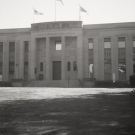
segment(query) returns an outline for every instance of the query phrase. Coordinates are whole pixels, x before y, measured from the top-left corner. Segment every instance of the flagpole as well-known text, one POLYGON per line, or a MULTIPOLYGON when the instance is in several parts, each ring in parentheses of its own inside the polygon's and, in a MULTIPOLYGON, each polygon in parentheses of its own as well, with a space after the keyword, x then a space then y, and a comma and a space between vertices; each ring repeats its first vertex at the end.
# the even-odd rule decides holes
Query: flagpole
POLYGON ((34 22, 34 13, 35 15, 34 11, 34 7, 33 10, 33 24, 34 22))
POLYGON ((34 13, 33 15, 33 24, 34 22, 34 13))
POLYGON ((55 22, 56 20, 56 0, 55 1, 55 22))
POLYGON ((80 10, 80 3, 79 6, 79 21, 81 21, 80 10))

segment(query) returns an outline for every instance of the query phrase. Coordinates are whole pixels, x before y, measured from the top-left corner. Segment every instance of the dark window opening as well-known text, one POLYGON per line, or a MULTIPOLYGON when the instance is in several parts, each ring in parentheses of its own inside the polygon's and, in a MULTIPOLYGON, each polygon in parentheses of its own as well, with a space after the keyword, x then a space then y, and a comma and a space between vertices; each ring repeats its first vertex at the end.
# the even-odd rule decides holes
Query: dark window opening
POLYGON ((28 62, 25 62, 24 65, 24 74, 28 74, 28 62))
POLYGON ((29 42, 28 41, 24 41, 25 48, 25 52, 28 52, 29 48, 29 42))
POLYGON ((3 44, 4 43, 0 42, 0 52, 3 52, 3 44))
POLYGON ((70 62, 68 62, 67 66, 67 70, 70 71, 70 62))
POLYGON ((9 62, 9 74, 14 74, 14 62, 9 62))
POLYGON ((133 65, 133 73, 135 73, 135 65, 133 65))
POLYGON ((0 75, 2 75, 2 70, 3 64, 4 63, 0 62, 0 75))
POLYGON ((15 52, 15 42, 9 42, 9 52, 15 52))
POLYGON ((35 67, 35 75, 37 73, 37 69, 35 67))
POLYGON ((43 74, 39 74, 39 80, 43 80, 44 78, 43 79, 43 74))
POLYGON ((77 69, 76 62, 74 60, 73 65, 73 70, 76 71, 77 69))
POLYGON ((43 71, 43 62, 40 62, 40 71, 43 71))

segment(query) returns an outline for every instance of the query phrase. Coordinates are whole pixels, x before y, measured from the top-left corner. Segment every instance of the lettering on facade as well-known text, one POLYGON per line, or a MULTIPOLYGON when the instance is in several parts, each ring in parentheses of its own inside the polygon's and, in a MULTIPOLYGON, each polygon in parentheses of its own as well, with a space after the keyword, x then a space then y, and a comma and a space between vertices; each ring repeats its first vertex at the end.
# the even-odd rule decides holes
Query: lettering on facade
POLYGON ((70 32, 66 33, 62 32, 63 33, 48 33, 38 34, 38 36, 49 36, 62 35, 76 35, 76 33, 74 32, 70 32))

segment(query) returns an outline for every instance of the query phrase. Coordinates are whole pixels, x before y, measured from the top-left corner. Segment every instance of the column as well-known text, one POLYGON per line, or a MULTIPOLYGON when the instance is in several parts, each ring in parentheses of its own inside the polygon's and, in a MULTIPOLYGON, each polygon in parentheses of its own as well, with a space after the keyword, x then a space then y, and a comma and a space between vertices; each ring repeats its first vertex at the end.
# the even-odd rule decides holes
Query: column
MULTIPOLYGON (((30 58, 31 57, 30 54, 31 54, 31 41, 29 41, 29 51, 28 51, 28 80, 32 79, 30 78, 30 64, 32 64, 30 63, 30 58)), ((23 76, 24 76, 24 69, 23 69, 23 76)), ((23 64, 24 64, 24 60, 23 60, 23 64)), ((24 65, 23 65, 23 68, 24 68, 24 65)), ((24 52, 23 52, 24 53, 24 52)), ((24 55, 24 54, 23 54, 24 55)))
POLYGON ((89 62, 88 49, 89 51, 88 46, 88 38, 86 34, 85 37, 86 35, 86 39, 84 36, 83 43, 83 51, 84 49, 83 54, 83 59, 84 57, 83 66, 84 72, 83 75, 84 73, 84 78, 88 78, 89 76, 89 62))
POLYGON ((93 58, 94 72, 94 79, 95 77, 98 81, 99 77, 98 79, 98 72, 99 68, 98 70, 99 65, 97 64, 99 63, 98 60, 99 62, 98 58, 99 60, 98 53, 98 39, 96 36, 94 39, 93 53, 93 58))
POLYGON ((25 42, 21 41, 20 42, 19 51, 20 49, 19 56, 19 78, 22 79, 24 78, 24 43, 25 42))
POLYGON ((4 41, 3 46, 3 81, 8 81, 9 79, 9 45, 7 41, 4 41))
POLYGON ((133 73, 133 63, 132 65, 133 58, 132 53, 133 55, 133 43, 132 36, 127 36, 126 39, 126 80, 129 80, 130 75, 134 74, 133 73))
POLYGON ((99 46, 98 55, 99 53, 98 57, 98 61, 99 65, 98 72, 99 73, 98 76, 99 80, 104 80, 104 44, 102 36, 101 38, 100 36, 99 40, 98 44, 99 42, 99 46))
POLYGON ((46 80, 50 80, 50 37, 46 37, 46 80))
POLYGON ((65 73, 66 75, 66 64, 65 51, 65 36, 63 36, 61 37, 62 45, 62 80, 65 80, 66 78, 65 73))
POLYGON ((78 75, 78 79, 83 79, 83 47, 82 40, 83 38, 82 31, 79 32, 78 30, 77 43, 77 65, 78 73, 77 71, 78 75))
MULTIPOLYGON (((30 79, 35 79, 36 77, 35 71, 36 65, 36 46, 35 37, 33 37, 31 38, 30 51, 30 62, 29 69, 30 75, 30 79)), ((31 34, 31 36, 32 36, 32 35, 31 34)))
POLYGON ((112 68, 112 75, 115 74, 115 77, 117 81, 118 79, 118 38, 115 36, 113 37, 112 37, 111 41, 112 39, 111 46, 111 58, 112 64, 111 62, 112 68))
POLYGON ((19 47, 20 43, 21 42, 17 41, 15 43, 15 78, 18 79, 19 79, 19 53, 20 55, 19 50, 20 52, 19 47))

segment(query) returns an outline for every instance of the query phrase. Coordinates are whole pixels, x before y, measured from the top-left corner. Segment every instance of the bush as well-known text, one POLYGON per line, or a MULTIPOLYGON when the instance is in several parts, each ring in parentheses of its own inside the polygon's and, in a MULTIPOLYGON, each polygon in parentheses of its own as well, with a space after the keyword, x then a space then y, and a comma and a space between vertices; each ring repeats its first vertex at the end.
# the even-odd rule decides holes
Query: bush
POLYGON ((0 81, 0 87, 12 87, 12 83, 10 82, 4 81, 0 81))
POLYGON ((126 81, 118 81, 114 82, 110 81, 96 81, 94 87, 101 88, 130 88, 130 86, 128 82, 126 81))
POLYGON ((131 87, 135 87, 135 75, 131 75, 130 78, 130 85, 131 87))
POLYGON ((22 82, 24 80, 22 79, 12 79, 12 82, 22 82))

